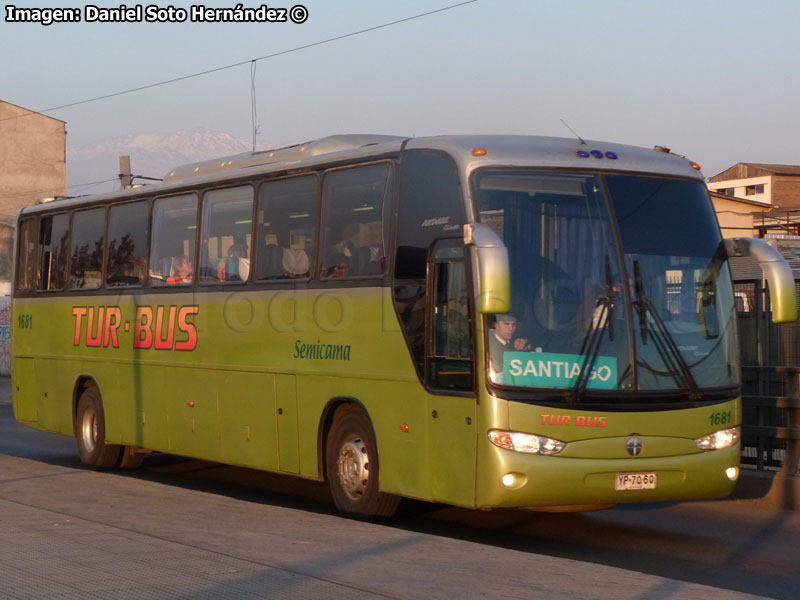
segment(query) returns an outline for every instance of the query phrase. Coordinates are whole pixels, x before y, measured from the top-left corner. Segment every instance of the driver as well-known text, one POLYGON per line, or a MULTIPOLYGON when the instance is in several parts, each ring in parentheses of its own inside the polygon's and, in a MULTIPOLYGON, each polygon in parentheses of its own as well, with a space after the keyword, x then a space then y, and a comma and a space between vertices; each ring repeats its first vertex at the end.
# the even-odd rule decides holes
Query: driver
POLYGON ((515 337, 517 322, 516 318, 510 314, 498 314, 496 316, 494 332, 490 332, 489 337, 490 363, 490 367, 493 372, 501 375, 503 371, 503 356, 506 351, 530 352, 532 348, 527 339, 520 337, 515 337))

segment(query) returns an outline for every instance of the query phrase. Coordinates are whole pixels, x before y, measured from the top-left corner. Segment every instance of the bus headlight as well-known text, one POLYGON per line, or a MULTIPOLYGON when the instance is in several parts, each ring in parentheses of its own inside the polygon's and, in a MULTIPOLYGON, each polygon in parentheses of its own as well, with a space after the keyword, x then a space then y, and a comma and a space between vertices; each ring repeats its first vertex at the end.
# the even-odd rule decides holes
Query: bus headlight
POLYGON ((565 442, 542 436, 518 432, 498 430, 490 430, 488 433, 489 440, 496 446, 510 450, 528 453, 544 455, 554 455, 560 453, 566 446, 565 442))
POLYGON ((715 450, 727 448, 734 445, 740 440, 741 434, 741 427, 737 427, 721 430, 714 433, 694 440, 699 449, 706 451, 715 450))

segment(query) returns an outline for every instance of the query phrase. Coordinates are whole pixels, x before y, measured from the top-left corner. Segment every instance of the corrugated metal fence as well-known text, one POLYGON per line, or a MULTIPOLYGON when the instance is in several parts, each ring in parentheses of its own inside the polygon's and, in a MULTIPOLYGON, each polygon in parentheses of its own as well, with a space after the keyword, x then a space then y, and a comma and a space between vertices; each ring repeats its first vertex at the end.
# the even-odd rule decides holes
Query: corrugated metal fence
MULTIPOLYGON (((742 467, 766 471, 781 471, 787 475, 800 475, 800 322, 777 325, 771 322, 768 293, 760 280, 738 281, 734 283, 743 369, 743 424, 742 467)), ((796 290, 800 292, 800 282, 796 282, 796 290)))

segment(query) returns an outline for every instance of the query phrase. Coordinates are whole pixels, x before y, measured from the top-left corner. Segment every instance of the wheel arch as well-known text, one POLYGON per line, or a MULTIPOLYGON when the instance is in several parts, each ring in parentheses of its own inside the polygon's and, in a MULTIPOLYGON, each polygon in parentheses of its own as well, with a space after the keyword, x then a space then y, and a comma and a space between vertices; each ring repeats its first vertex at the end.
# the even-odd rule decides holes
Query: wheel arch
POLYGON ((81 374, 76 378, 73 390, 72 399, 72 411, 73 423, 77 416, 77 412, 78 402, 83 391, 84 390, 93 387, 100 389, 93 375, 86 374, 81 374))

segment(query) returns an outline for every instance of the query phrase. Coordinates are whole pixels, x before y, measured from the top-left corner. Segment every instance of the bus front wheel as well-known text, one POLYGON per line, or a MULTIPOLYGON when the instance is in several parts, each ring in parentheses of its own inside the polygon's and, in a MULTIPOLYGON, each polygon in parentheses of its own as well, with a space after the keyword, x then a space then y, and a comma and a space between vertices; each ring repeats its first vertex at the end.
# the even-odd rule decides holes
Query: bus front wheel
POLYGON ((327 440, 326 457, 326 474, 335 504, 339 511, 353 517, 367 519, 389 518, 395 514, 400 502, 400 497, 379 491, 379 471, 377 445, 371 425, 365 413, 359 410, 350 410, 335 419, 327 440))
POLYGON ((120 458, 122 446, 105 443, 105 420, 102 400, 97 387, 89 387, 84 390, 79 399, 75 422, 75 433, 80 459, 85 464, 97 468, 112 468, 116 466, 120 458))

